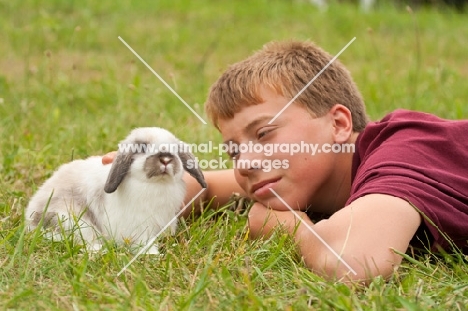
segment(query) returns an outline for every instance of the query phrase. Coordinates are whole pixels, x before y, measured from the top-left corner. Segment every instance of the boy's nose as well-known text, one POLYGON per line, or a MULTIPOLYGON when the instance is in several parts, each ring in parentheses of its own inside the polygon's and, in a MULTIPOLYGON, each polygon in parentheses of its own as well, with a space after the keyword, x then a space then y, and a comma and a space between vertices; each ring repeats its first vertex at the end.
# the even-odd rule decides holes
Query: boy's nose
POLYGON ((247 176, 258 170, 262 169, 261 165, 262 161, 262 158, 260 154, 252 153, 253 152, 247 153, 248 152, 240 154, 233 160, 234 169, 238 171, 241 176, 247 176))

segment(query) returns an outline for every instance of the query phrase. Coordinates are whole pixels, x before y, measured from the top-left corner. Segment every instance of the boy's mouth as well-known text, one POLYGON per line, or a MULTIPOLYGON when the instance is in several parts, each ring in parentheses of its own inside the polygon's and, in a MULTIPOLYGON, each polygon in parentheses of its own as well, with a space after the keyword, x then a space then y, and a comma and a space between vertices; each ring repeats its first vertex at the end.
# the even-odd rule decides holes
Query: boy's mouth
POLYGON ((274 178, 262 181, 253 185, 251 188, 251 193, 257 197, 264 197, 272 194, 270 190, 269 189, 273 187, 281 178, 277 177, 279 178, 274 178))

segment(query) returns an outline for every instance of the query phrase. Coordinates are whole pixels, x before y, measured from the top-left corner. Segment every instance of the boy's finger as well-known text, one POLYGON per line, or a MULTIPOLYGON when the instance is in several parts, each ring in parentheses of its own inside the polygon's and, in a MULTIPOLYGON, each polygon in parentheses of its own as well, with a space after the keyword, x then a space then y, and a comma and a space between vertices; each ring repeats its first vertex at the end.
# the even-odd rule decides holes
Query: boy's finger
POLYGON ((116 153, 115 151, 108 153, 102 157, 102 164, 105 165, 112 163, 114 160, 116 153))

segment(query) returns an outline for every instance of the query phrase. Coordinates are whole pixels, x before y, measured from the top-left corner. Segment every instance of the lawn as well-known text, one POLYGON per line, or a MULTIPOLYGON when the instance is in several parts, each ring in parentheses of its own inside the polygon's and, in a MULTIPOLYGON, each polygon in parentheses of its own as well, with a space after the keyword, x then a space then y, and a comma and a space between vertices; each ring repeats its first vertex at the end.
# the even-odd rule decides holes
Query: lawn
MULTIPOLYGON (((353 37, 357 38, 339 58, 350 70, 364 97, 370 117, 376 119, 397 108, 416 109, 455 119, 468 118, 468 64, 467 60, 468 38, 467 16, 447 9, 393 7, 383 4, 367 14, 350 4, 332 4, 327 11, 320 11, 305 0, 218 1, 214 0, 109 1, 66 1, 0 0, 1 19, 0 78, 0 309, 77 310, 200 310, 312 309, 327 310, 428 310, 465 310, 468 303, 468 264, 464 255, 409 254, 391 280, 376 279, 366 288, 353 288, 325 281, 308 270, 300 260, 289 237, 279 232, 265 242, 247 239, 246 217, 224 209, 216 215, 209 208, 199 217, 182 221, 175 236, 164 236, 159 241, 163 257, 141 256, 121 276, 116 275, 134 256, 122 248, 110 247, 107 253, 89 254, 70 240, 59 243, 44 239, 36 232, 26 232, 23 220, 23 211, 33 193, 62 163, 115 150, 119 141, 134 127, 158 126, 167 128, 183 140, 194 143, 221 142, 220 134, 211 126, 201 123, 118 38, 122 38, 206 121, 203 105, 209 87, 227 66, 246 57, 270 40, 298 39, 314 41, 332 54, 338 53, 353 37)), ((196 154, 201 159, 212 159, 218 155, 196 154)))

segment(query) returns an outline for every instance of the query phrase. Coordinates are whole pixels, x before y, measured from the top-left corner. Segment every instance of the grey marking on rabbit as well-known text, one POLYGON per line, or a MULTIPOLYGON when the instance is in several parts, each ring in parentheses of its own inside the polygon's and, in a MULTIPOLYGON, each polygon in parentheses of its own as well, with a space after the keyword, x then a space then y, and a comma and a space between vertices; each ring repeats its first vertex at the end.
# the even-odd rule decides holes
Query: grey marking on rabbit
POLYGON ((47 228, 50 227, 54 227, 58 225, 57 217, 56 213, 52 212, 46 212, 45 214, 40 212, 37 212, 32 215, 32 223, 34 226, 38 226, 42 220, 43 227, 47 228))
POLYGON ((186 167, 187 172, 194 177, 197 181, 203 188, 207 188, 207 186, 206 182, 202 173, 199 169, 194 166, 190 166, 189 163, 196 163, 196 159, 193 154, 189 153, 190 152, 186 152, 184 153, 179 153, 179 156, 182 162, 184 167, 186 167))
MULTIPOLYGON (((175 158, 172 154, 165 152, 157 154, 153 155, 152 155, 147 158, 144 167, 144 169, 146 173, 148 178, 168 173, 163 172, 161 168, 158 164, 161 163, 169 163, 173 161, 178 162, 179 162, 179 159, 175 158)), ((174 174, 177 174, 179 170, 179 166, 181 166, 181 164, 177 163, 174 167, 174 174)))

